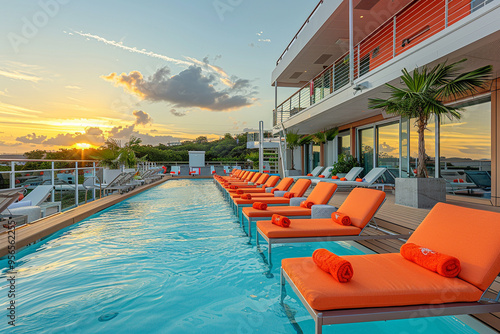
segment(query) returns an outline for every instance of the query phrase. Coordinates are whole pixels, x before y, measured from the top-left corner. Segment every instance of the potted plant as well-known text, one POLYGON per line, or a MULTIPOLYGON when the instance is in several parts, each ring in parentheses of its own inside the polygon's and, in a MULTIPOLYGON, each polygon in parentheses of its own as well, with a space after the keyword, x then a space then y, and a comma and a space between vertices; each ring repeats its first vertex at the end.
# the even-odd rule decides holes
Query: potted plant
POLYGON ((492 71, 492 65, 484 66, 472 71, 459 74, 455 73, 458 65, 467 59, 450 64, 442 63, 431 69, 424 67, 420 69, 416 68, 411 75, 407 70, 403 69, 401 79, 404 86, 400 88, 386 84, 390 91, 388 99, 371 98, 368 105, 370 109, 382 109, 389 114, 395 114, 408 119, 415 119, 418 135, 418 153, 417 178, 396 178, 396 204, 422 208, 432 208, 436 202, 446 201, 446 187, 444 179, 428 178, 428 173, 425 164, 425 141, 424 134, 429 120, 432 116, 440 118, 444 115, 457 119, 461 118, 460 109, 444 104, 445 101, 455 100, 483 86, 492 71))
POLYGON ((340 154, 338 157, 338 161, 333 164, 333 170, 332 168, 331 176, 338 176, 339 178, 343 177, 354 167, 359 167, 359 162, 351 155, 340 154))

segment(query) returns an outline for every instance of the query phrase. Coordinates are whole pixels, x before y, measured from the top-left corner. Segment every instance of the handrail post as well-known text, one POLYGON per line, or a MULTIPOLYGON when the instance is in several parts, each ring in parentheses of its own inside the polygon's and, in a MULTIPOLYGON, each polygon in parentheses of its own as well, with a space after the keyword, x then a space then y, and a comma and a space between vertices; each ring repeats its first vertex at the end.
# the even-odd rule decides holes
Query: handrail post
POLYGON ((79 206, 78 187, 78 161, 76 161, 75 164, 75 206, 79 206))
POLYGON ((449 5, 448 0, 445 0, 445 28, 449 27, 448 26, 449 9, 449 5))
POLYGON ((396 18, 396 14, 393 18, 393 58, 395 58, 396 54, 396 24, 397 26, 396 18))
POLYGON ((15 188, 15 162, 13 161, 11 161, 11 165, 10 180, 10 188, 15 188))
MULTIPOLYGON (((94 179, 92 180, 96 180, 97 179, 96 170, 96 165, 94 161, 93 163, 93 174, 92 172, 94 179)), ((92 196, 94 202, 95 200, 95 189, 96 188, 92 187, 92 196)), ((100 181, 99 183, 101 183, 100 181)))
POLYGON ((51 163, 51 184, 52 188, 51 195, 51 201, 54 202, 55 202, 55 163, 53 160, 51 163))
POLYGON ((351 86, 353 84, 354 76, 354 54, 353 35, 353 18, 354 20, 353 13, 353 0, 349 0, 349 77, 351 86))

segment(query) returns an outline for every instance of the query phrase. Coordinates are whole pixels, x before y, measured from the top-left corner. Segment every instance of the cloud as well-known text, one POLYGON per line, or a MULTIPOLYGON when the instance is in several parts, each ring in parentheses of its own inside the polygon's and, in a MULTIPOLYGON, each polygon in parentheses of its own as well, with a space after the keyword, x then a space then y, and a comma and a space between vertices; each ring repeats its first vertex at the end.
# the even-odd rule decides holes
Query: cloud
POLYGON ((134 109, 133 114, 136 118, 134 125, 146 125, 152 123, 153 121, 149 114, 141 110, 135 110, 134 109))
POLYGON ((130 137, 133 133, 135 128, 135 124, 133 124, 129 126, 122 126, 114 127, 108 132, 108 136, 110 137, 117 138, 130 138, 130 137))
POLYGON ((90 144, 94 146, 99 146, 103 144, 105 140, 104 137, 104 132, 100 128, 96 127, 91 127, 86 129, 84 133, 77 132, 72 134, 71 133, 59 134, 54 137, 47 139, 42 142, 43 145, 54 146, 72 146, 77 143, 86 143, 90 144))
POLYGON ((29 143, 40 144, 45 140, 47 139, 47 136, 42 135, 38 136, 34 133, 30 134, 28 134, 25 136, 18 137, 17 136, 16 141, 24 143, 29 143))
POLYGON ((64 87, 67 89, 76 90, 81 90, 82 88, 78 86, 73 86, 69 85, 64 87))
POLYGON ((103 79, 113 82, 116 86, 122 86, 126 91, 135 95, 141 99, 157 102, 162 101, 171 103, 175 107, 197 107, 203 109, 214 111, 229 111, 243 108, 252 105, 255 100, 253 96, 255 92, 248 92, 249 81, 244 79, 237 79, 230 88, 218 91, 215 87, 216 76, 212 75, 204 76, 201 67, 191 66, 187 69, 182 71, 178 75, 170 76, 170 70, 165 67, 160 69, 147 79, 138 71, 133 71, 128 74, 123 73, 119 75, 116 73, 112 73, 106 76, 102 76, 103 79))
POLYGON ((258 39, 259 43, 260 42, 270 43, 271 41, 271 39, 258 39))
POLYGON ((393 152, 400 149, 397 147, 393 147, 388 144, 385 142, 383 142, 380 146, 381 151, 384 152, 388 153, 393 152))
POLYGON ((183 112, 182 111, 178 111, 175 109, 171 109, 170 112, 171 113, 175 116, 180 117, 186 116, 188 112, 187 111, 183 112))
MULTIPOLYGON (((186 60, 177 59, 142 49, 139 49, 135 47, 124 46, 122 41, 118 42, 112 40, 108 40, 100 36, 87 33, 80 32, 74 31, 75 34, 79 35, 88 39, 93 39, 108 45, 115 47, 134 53, 145 55, 149 57, 157 58, 179 66, 188 67, 195 65, 202 66, 206 70, 210 72, 214 73, 221 77, 221 80, 228 78, 228 74, 221 68, 217 66, 209 64, 207 56, 201 61, 197 59, 190 57, 185 56, 186 60)), ((222 57, 218 54, 215 59, 216 60, 222 57)), ((64 33, 71 34, 66 32, 64 33)))

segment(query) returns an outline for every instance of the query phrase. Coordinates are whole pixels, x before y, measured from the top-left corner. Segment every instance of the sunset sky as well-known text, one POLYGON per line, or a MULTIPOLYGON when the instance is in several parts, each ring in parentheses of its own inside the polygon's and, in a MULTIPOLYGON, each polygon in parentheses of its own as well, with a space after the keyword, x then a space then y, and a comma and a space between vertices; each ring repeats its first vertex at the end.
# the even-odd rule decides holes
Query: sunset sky
MULTIPOLYGON (((228 132, 238 133, 257 128, 260 120, 264 121, 267 128, 271 127, 274 91, 270 84, 270 76, 276 60, 318 1, 287 0, 285 14, 282 1, 246 0, 149 1, 41 0, 37 1, 2 1, 0 56, 0 153, 21 153, 35 149, 54 149, 71 146, 80 141, 98 146, 108 137, 127 139, 132 135, 138 136, 147 144, 189 139, 202 135, 214 139, 228 132)), ((283 88, 278 99, 284 99, 292 92, 283 88)))

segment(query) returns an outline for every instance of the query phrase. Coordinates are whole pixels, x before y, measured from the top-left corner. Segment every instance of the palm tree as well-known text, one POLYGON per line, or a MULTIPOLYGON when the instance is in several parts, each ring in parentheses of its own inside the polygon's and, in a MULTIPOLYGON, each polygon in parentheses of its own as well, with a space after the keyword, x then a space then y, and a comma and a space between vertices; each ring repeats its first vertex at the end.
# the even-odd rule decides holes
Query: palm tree
POLYGON ((299 145, 300 136, 296 130, 296 132, 290 131, 291 132, 286 133, 286 140, 287 146, 291 151, 291 162, 292 160, 291 166, 291 170, 294 170, 294 151, 299 145))
POLYGON ((431 116, 442 118, 443 114, 458 120, 461 116, 461 109, 442 104, 451 99, 456 99, 476 90, 483 86, 492 71, 491 65, 481 67, 475 70, 460 74, 456 73, 457 66, 467 60, 466 59, 450 64, 442 63, 431 69, 424 67, 420 69, 416 68, 411 75, 406 69, 402 70, 403 74, 401 78, 404 84, 403 88, 398 88, 389 84, 385 84, 390 90, 391 95, 388 99, 370 98, 367 106, 371 109, 382 109, 391 114, 396 114, 409 119, 416 118, 415 124, 418 134, 418 156, 417 177, 427 177, 428 173, 425 164, 425 144, 424 133, 431 116))

